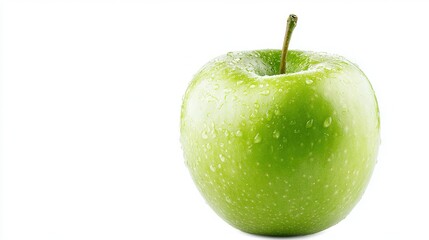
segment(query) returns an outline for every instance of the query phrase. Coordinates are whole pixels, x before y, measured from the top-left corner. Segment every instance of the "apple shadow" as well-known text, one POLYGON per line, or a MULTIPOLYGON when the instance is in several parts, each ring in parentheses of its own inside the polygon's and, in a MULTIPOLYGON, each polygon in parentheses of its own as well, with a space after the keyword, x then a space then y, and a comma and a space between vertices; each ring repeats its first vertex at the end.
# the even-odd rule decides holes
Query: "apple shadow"
POLYGON ((292 235, 288 236, 272 235, 261 235, 249 233, 242 231, 240 231, 244 234, 249 235, 257 239, 296 239, 310 239, 319 235, 321 235, 325 232, 324 230, 316 233, 315 233, 303 235, 292 235))

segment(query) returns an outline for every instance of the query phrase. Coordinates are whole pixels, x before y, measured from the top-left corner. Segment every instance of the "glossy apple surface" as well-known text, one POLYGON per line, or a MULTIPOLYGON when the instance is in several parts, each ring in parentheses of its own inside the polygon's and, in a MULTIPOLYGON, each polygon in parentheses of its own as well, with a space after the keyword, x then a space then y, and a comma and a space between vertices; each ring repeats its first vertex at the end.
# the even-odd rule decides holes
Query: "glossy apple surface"
POLYGON ((286 74, 278 74, 281 50, 261 50, 245 52, 234 52, 217 58, 208 63, 197 73, 187 89, 183 102, 181 116, 181 141, 186 163, 198 189, 215 212, 230 224, 243 231, 256 234, 281 236, 310 234, 326 229, 345 218, 362 196, 374 168, 379 144, 379 110, 374 92, 364 73, 354 64, 339 56, 313 52, 289 51, 286 74))

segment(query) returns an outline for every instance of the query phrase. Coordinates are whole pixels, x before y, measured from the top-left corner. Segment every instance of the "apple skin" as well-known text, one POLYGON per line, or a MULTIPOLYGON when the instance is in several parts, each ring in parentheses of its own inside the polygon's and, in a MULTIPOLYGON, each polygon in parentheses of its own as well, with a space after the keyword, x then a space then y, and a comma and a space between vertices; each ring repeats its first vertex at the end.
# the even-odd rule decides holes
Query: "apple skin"
POLYGON ((380 141, 380 126, 378 105, 373 89, 364 73, 354 64, 341 57, 322 53, 295 51, 288 51, 286 74, 278 74, 281 50, 258 50, 243 52, 232 52, 210 61, 195 75, 184 96, 181 114, 181 140, 185 160, 196 186, 214 211, 228 223, 245 232, 261 235, 281 236, 302 235, 316 233, 334 225, 346 217, 362 196, 373 171, 380 141))

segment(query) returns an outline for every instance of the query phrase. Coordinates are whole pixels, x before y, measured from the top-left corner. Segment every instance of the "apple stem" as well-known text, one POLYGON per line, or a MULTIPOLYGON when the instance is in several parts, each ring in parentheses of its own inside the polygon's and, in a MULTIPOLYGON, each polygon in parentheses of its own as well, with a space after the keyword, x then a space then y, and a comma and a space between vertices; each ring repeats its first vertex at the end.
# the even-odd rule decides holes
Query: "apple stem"
POLYGON ((280 66, 280 74, 285 74, 286 72, 287 50, 288 51, 289 44, 292 34, 293 31, 296 26, 298 18, 296 15, 292 14, 290 14, 288 18, 287 23, 285 35, 284 39, 282 52, 280 66))

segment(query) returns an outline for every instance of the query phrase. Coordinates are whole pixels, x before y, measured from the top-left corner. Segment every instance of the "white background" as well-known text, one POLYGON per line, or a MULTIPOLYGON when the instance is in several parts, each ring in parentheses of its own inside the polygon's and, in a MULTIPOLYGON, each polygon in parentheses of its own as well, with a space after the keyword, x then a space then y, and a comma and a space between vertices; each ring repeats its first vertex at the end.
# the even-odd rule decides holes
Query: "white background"
POLYGON ((303 237, 309 239, 428 239, 429 213, 429 113, 429 70, 428 4, 424 1, 299 1, 295 3, 284 1, 194 1, 94 1, 28 1, 17 0, 2 2, 1 55, 1 222, 1 240, 56 239, 265 239, 240 232, 229 226, 208 207, 196 189, 185 166, 179 142, 179 121, 182 96, 194 73, 205 63, 216 56, 232 51, 281 47, 287 14, 294 12, 300 17, 291 42, 291 49, 323 51, 342 55, 357 63, 369 77, 377 94, 381 111, 382 141, 377 164, 372 180, 363 198, 350 215, 339 224, 319 234, 303 237))

